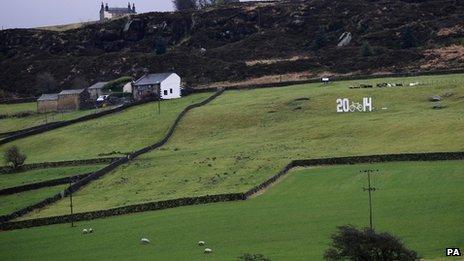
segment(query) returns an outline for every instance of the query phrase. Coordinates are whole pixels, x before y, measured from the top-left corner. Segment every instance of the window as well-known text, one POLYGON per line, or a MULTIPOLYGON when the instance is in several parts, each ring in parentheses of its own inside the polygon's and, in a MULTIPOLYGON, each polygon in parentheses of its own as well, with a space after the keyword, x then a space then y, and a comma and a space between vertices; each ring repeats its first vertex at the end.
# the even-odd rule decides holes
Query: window
POLYGON ((170 91, 171 95, 173 92, 173 90, 171 88, 170 91))
POLYGON ((168 91, 166 90, 164 90, 164 95, 168 95, 168 91))

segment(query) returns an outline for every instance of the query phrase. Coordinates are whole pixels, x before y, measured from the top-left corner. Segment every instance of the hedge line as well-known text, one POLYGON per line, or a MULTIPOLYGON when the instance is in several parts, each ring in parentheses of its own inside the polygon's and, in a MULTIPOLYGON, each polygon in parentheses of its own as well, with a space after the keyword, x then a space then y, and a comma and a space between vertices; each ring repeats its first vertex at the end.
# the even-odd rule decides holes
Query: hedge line
POLYGON ((46 187, 50 187, 59 185, 63 184, 67 184, 71 181, 76 181, 86 177, 87 176, 91 174, 92 173, 87 173, 85 174, 81 174, 67 177, 49 180, 40 182, 27 184, 19 186, 2 189, 0 191, 0 195, 6 195, 18 193, 31 190, 34 190, 46 187))
POLYGON ((0 224, 24 215, 36 209, 45 207, 45 206, 55 202, 64 197, 78 190, 90 182, 99 178, 115 169, 120 165, 124 164, 142 154, 162 146, 167 142, 172 135, 176 127, 180 121, 189 110, 205 105, 223 93, 222 89, 201 102, 187 106, 177 117, 162 140, 152 145, 143 148, 132 153, 125 157, 119 158, 103 168, 87 176, 74 183, 62 192, 45 199, 40 202, 9 214, 8 215, 0 216, 0 224))
POLYGON ((147 99, 149 100, 144 100, 117 107, 115 108, 103 111, 93 114, 86 115, 78 118, 65 121, 54 122, 53 124, 46 124, 37 126, 31 129, 31 128, 20 130, 15 133, 8 136, 0 140, 0 145, 5 144, 12 141, 26 137, 38 134, 77 123, 94 119, 127 109, 128 108, 150 102, 155 101, 152 99, 147 99))
POLYGON ((113 162, 120 159, 120 157, 107 157, 103 158, 98 158, 78 160, 61 161, 55 162, 49 162, 35 163, 27 164, 23 165, 20 170, 16 170, 9 166, 0 166, 0 174, 6 174, 17 173, 35 169, 48 168, 58 167, 73 166, 87 165, 100 164, 105 164, 113 162))
POLYGON ((34 219, 0 224, 0 230, 8 230, 70 222, 71 218, 74 221, 89 220, 97 218, 154 210, 158 210, 182 206, 219 202, 241 200, 245 200, 254 194, 267 188, 294 167, 305 167, 321 165, 329 165, 350 164, 401 161, 425 161, 448 160, 464 160, 464 152, 437 152, 435 153, 423 153, 393 154, 343 157, 301 160, 293 160, 280 171, 262 183, 243 193, 234 193, 226 194, 175 199, 127 206, 112 209, 78 213, 72 216, 68 215, 34 219))

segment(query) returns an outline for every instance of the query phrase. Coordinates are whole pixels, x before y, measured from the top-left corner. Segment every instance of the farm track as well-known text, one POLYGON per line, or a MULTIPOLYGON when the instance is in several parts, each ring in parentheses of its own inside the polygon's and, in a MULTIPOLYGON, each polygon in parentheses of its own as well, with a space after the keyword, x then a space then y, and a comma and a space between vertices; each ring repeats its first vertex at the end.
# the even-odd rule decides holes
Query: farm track
POLYGON ((131 205, 117 208, 87 212, 77 213, 73 215, 67 215, 41 218, 12 222, 0 223, 0 230, 10 230, 64 223, 68 223, 72 221, 80 221, 112 216, 149 211, 166 209, 183 206, 204 204, 218 202, 245 200, 258 196, 266 191, 267 188, 281 180, 289 171, 295 168, 307 167, 342 165, 369 163, 417 161, 432 161, 455 160, 464 160, 464 152, 434 152, 430 153, 391 154, 345 157, 328 158, 299 160, 294 160, 287 164, 283 169, 260 184, 243 193, 235 193, 216 195, 211 195, 162 201, 131 205))
POLYGON ((111 171, 143 154, 158 148, 166 144, 174 132, 178 124, 188 111, 202 106, 207 104, 223 93, 225 89, 221 89, 216 91, 213 95, 198 103, 187 106, 177 117, 162 140, 159 141, 151 145, 138 150, 125 157, 120 158, 107 166, 84 177, 73 184, 63 191, 39 202, 9 214, 0 216, 0 224, 1 224, 22 216, 34 210, 42 208, 59 200, 80 189, 92 181, 101 177, 111 172, 111 171))

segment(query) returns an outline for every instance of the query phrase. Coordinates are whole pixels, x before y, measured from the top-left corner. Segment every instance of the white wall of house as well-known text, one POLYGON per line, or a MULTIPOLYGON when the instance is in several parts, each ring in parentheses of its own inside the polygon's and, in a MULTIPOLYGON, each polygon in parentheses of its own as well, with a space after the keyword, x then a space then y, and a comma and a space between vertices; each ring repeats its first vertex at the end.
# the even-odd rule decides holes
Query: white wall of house
POLYGON ((169 77, 162 81, 160 85, 161 93, 161 98, 164 99, 171 99, 180 98, 181 96, 181 90, 180 83, 181 85, 181 80, 180 76, 175 73, 172 73, 169 77))
POLYGON ((123 87, 123 92, 126 93, 132 93, 132 82, 130 82, 126 83, 123 87))

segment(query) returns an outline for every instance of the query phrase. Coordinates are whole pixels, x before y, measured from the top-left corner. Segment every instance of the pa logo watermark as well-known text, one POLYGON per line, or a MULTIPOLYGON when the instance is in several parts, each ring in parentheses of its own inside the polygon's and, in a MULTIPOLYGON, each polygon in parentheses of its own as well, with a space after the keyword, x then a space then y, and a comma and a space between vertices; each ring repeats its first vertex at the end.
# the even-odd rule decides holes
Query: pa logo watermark
POLYGON ((459 248, 446 248, 445 251, 445 255, 448 256, 461 256, 461 252, 459 248))

